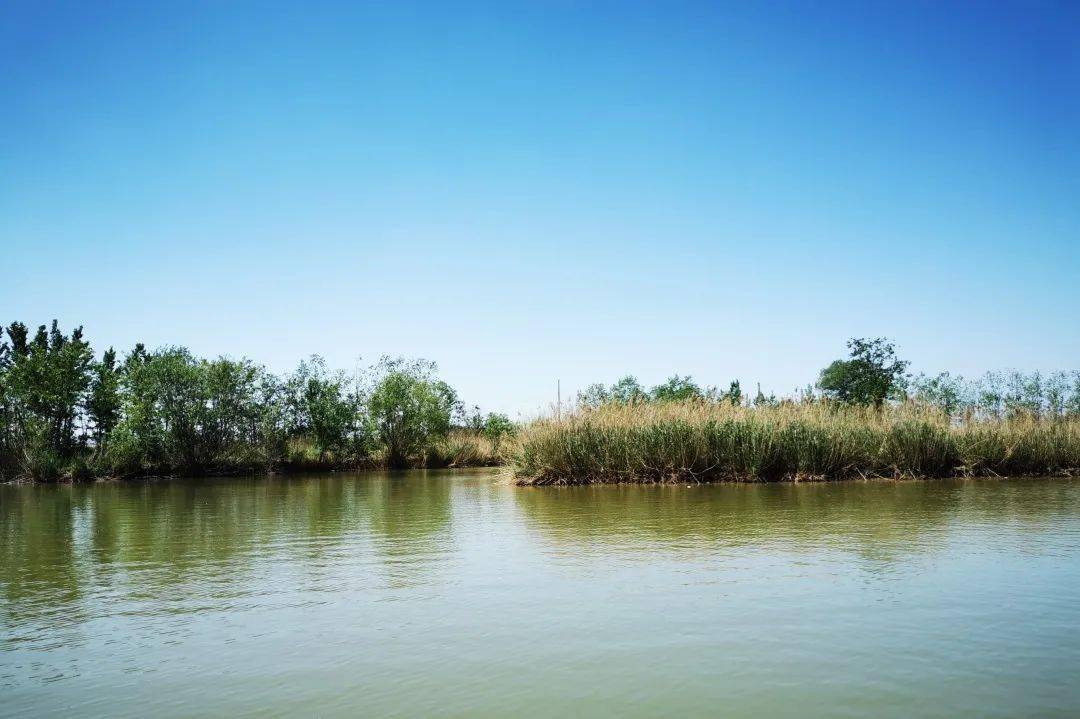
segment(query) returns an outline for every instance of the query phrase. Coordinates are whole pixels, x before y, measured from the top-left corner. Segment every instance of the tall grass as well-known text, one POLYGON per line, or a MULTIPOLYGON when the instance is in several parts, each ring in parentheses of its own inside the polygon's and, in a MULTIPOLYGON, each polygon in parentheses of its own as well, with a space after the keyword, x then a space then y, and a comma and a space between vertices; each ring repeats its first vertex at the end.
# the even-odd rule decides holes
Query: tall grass
POLYGON ((511 460, 515 449, 514 437, 504 437, 497 442, 481 434, 468 430, 457 429, 451 431, 447 436, 436 441, 427 451, 423 465, 428 468, 453 467, 486 467, 507 465, 511 460))
POLYGON ((847 407, 823 402, 752 408, 721 403, 693 401, 681 403, 610 405, 532 424, 520 435, 515 467, 520 483, 533 485, 632 482, 765 481, 883 477, 929 477, 1040 474, 1071 474, 1080 472, 1080 418, 1039 419, 1023 414, 1004 419, 956 421, 934 408, 910 404, 882 409, 847 407))
MULTIPOLYGON (((508 464, 516 449, 512 437, 507 437, 498 442, 469 429, 455 428, 446 435, 435 439, 418 455, 408 458, 408 466, 415 468, 455 468, 501 466, 508 464)), ((385 447, 378 447, 366 453, 320 453, 307 437, 295 437, 287 442, 284 461, 273 469, 289 472, 305 472, 339 470, 387 469, 392 466, 385 447)))

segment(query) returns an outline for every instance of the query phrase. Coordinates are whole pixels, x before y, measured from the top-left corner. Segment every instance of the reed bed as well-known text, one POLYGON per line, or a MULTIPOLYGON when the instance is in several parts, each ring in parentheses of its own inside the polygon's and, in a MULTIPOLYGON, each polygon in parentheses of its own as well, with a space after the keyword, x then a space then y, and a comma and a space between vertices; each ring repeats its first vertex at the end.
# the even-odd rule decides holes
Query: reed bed
POLYGON ((438 440, 427 450, 423 466, 430 468, 448 467, 453 468, 502 466, 509 463, 515 448, 513 437, 505 437, 497 442, 481 434, 466 430, 452 430, 447 436, 438 440))
MULTIPOLYGON (((452 430, 445 436, 436 438, 417 456, 410 458, 409 467, 430 469, 504 466, 510 463, 516 449, 513 436, 506 436, 497 441, 471 430, 457 428, 452 430)), ((385 448, 379 447, 370 450, 350 453, 320 453, 306 437, 290 438, 286 445, 285 460, 272 468, 283 472, 311 472, 340 470, 388 469, 390 465, 385 448)), ((253 467, 261 466, 256 463, 251 463, 253 467)))
POLYGON ((524 485, 733 481, 787 481, 868 478, 925 478, 959 476, 1059 475, 1080 474, 1080 418, 1041 419, 1027 414, 992 420, 956 420, 933 408, 911 404, 880 409, 843 406, 822 402, 753 408, 722 403, 692 401, 683 403, 611 405, 573 413, 561 419, 540 420, 526 427, 519 438, 515 460, 518 482, 524 485))

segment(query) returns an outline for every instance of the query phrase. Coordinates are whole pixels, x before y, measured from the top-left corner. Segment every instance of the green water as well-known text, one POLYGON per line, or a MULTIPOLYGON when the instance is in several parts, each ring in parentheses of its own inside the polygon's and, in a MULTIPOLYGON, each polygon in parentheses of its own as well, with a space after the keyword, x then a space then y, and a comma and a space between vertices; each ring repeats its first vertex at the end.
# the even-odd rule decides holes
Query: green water
POLYGON ((1003 717, 1080 716, 1080 479, 753 486, 514 488, 489 471, 200 480, 122 484, 0 487, 0 717, 457 716, 1003 717))

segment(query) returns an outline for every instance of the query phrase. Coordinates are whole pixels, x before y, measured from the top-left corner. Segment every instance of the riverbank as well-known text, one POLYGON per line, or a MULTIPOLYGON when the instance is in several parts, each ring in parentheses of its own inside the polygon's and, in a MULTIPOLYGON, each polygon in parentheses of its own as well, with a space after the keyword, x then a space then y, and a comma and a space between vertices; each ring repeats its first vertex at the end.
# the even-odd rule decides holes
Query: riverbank
MULTIPOLYGON (((379 448, 367 453, 320 452, 306 437, 289 439, 284 448, 275 452, 260 451, 260 447, 240 447, 234 452, 223 452, 209 464, 193 466, 173 464, 133 463, 118 469, 108 462, 91 454, 52 468, 36 468, 36 473, 15 474, 0 478, 0 483, 67 483, 100 480, 132 480, 148 478, 203 477, 223 477, 247 475, 291 475, 309 473, 373 471, 395 469, 385 449, 379 448)), ((509 441, 496 441, 470 430, 456 429, 435 440, 419 454, 409 458, 405 466, 396 469, 452 469, 502 467, 510 465, 514 445, 509 441)))
POLYGON ((958 476, 1071 475, 1080 473, 1080 421, 1074 418, 1039 419, 1026 414, 1004 419, 954 419, 929 407, 909 404, 883 408, 849 407, 823 402, 752 408, 721 403, 696 401, 681 403, 608 405, 534 423, 523 431, 516 460, 517 484, 532 486, 607 483, 835 480, 865 478, 940 478, 958 476))

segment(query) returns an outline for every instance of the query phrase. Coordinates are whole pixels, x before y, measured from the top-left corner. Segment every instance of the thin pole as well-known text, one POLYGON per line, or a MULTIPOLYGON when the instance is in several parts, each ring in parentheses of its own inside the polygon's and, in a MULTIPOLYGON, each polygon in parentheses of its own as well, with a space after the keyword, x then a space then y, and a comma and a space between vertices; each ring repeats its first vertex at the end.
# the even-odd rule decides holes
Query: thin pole
POLYGON ((561 380, 557 378, 557 419, 561 419, 561 380))

